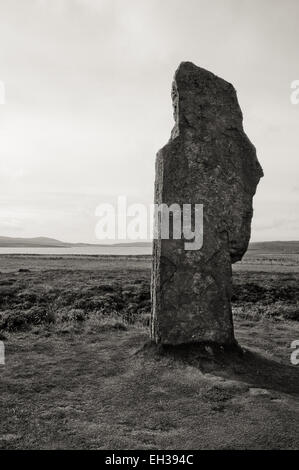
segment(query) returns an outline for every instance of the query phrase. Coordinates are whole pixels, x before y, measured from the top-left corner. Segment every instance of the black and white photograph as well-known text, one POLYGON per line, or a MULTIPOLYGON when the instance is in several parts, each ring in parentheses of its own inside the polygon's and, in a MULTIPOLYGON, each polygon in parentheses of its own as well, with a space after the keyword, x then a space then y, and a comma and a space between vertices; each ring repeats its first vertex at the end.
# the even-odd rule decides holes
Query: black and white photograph
POLYGON ((98 465, 137 468, 163 465, 204 468, 202 455, 242 455, 264 453, 275 456, 299 449, 299 0, 0 0, 0 454, 38 455, 37 451, 51 451, 48 458, 60 451, 96 451, 98 465))

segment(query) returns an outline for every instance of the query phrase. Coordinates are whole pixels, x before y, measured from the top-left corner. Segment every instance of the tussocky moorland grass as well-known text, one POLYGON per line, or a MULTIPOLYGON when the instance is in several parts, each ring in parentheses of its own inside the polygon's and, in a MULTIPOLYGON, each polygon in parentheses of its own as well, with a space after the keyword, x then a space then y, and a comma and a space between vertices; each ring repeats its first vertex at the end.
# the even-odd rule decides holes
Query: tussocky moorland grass
POLYGON ((236 337, 243 350, 232 352, 219 352, 208 345, 201 349, 157 350, 148 343, 150 262, 149 257, 81 257, 58 257, 2 256, 0 260, 0 335, 6 349, 6 365, 0 365, 1 413, 0 447, 4 449, 68 449, 81 448, 136 449, 267 448, 298 448, 299 424, 299 367, 290 364, 291 342, 299 338, 298 295, 298 273, 281 271, 276 264, 271 272, 235 270, 234 278, 233 307, 236 337))

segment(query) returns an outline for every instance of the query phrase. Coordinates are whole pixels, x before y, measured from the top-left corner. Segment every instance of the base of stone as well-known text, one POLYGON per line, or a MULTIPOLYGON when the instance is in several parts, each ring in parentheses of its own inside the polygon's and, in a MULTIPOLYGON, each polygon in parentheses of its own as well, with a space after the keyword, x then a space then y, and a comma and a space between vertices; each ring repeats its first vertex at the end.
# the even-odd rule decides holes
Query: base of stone
POLYGON ((246 350, 242 349, 240 345, 235 341, 232 343, 223 345, 211 342, 192 343, 176 345, 157 344, 153 341, 147 341, 142 348, 138 350, 137 354, 142 354, 149 357, 151 356, 158 359, 164 356, 165 357, 171 358, 176 361, 182 361, 192 365, 196 365, 201 368, 205 369, 208 364, 213 365, 213 363, 222 364, 231 364, 237 360, 239 361, 246 354, 246 350))

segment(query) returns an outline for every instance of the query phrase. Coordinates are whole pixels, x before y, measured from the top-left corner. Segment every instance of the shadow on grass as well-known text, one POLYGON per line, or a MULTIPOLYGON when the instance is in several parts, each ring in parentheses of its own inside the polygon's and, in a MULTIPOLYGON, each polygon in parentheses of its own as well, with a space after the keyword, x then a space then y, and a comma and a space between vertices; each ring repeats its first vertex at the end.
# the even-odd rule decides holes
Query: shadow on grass
POLYGON ((247 384, 253 387, 263 388, 299 397, 299 368, 291 365, 286 365, 249 349, 242 348, 237 344, 231 347, 227 348, 216 346, 212 343, 171 346, 163 346, 148 342, 144 346, 139 352, 147 356, 152 356, 156 361, 166 357, 176 362, 190 365, 197 368, 203 373, 211 373, 230 380, 236 380, 247 384))

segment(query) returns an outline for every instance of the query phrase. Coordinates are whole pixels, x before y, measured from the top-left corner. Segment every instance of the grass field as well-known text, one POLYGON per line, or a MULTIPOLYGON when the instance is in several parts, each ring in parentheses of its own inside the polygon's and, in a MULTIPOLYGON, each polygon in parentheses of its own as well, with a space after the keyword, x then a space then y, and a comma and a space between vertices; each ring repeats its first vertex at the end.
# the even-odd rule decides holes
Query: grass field
POLYGON ((0 260, 0 335, 6 349, 6 364, 1 366, 1 418, 0 447, 6 449, 96 448, 122 449, 279 448, 299 448, 299 367, 290 364, 291 342, 299 338, 298 280, 299 272, 296 258, 291 265, 253 261, 246 267, 246 263, 235 265, 234 272, 233 311, 236 337, 243 350, 237 351, 219 351, 209 346, 195 349, 157 350, 148 343, 148 331, 150 304, 150 257, 49 257, 1 255, 0 260))

